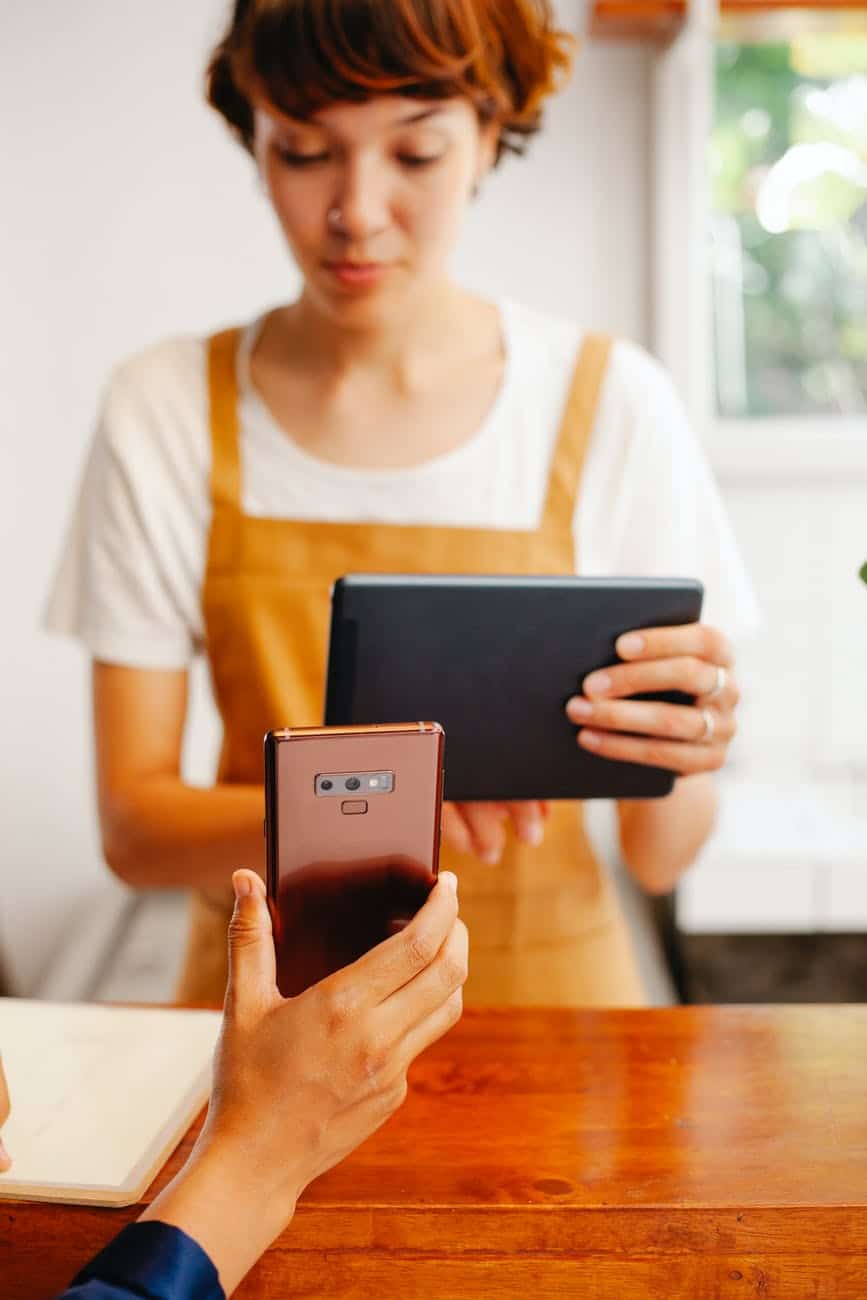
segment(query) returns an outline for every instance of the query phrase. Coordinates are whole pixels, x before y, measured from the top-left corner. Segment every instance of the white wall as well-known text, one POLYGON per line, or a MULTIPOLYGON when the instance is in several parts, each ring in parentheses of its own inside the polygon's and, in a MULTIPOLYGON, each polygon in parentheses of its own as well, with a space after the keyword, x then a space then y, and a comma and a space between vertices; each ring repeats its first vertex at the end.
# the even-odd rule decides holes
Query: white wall
POLYGON ((762 605, 764 624, 760 635, 740 651, 739 672, 745 687, 734 759, 726 779, 726 794, 719 829, 678 891, 678 919, 683 929, 699 932, 760 932, 867 931, 867 608, 867 593, 856 574, 867 553, 867 455, 852 459, 844 475, 832 472, 839 453, 823 421, 812 436, 825 442, 823 472, 801 473, 783 430, 771 478, 758 473, 761 452, 757 445, 736 475, 719 466, 727 504, 762 605))
MULTIPOLYGON (((202 67, 226 8, 219 0, 150 0, 146 5, 118 5, 115 0, 42 0, 6 8, 0 52, 0 119, 4 124, 3 198, 0 217, 0 536, 4 614, 0 650, 3 738, 0 754, 1 891, 0 953, 21 993, 35 987, 83 898, 103 879, 94 818, 85 661, 76 647, 43 636, 38 622, 84 457, 102 382, 114 360, 169 332, 213 329, 290 294, 296 281, 247 160, 201 101, 202 67)), ((647 342, 647 225, 649 52, 637 47, 588 47, 579 58, 575 80, 550 113, 549 129, 523 163, 511 163, 488 184, 470 219, 457 267, 469 282, 489 293, 509 293, 647 342)), ((201 773, 212 737, 206 724, 193 748, 192 768, 201 773)), ((572 27, 583 21, 578 0, 562 0, 561 11, 572 27)))

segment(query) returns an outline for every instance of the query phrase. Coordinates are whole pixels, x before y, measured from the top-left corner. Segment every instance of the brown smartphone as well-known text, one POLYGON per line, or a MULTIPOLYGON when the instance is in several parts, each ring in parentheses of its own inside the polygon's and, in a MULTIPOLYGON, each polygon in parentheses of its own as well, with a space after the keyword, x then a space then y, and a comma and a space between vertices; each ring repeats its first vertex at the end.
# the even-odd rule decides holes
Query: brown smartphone
POLYGON ((277 958, 278 985, 283 996, 293 996, 351 962, 405 925, 422 905, 435 882, 438 869, 443 773, 444 732, 438 723, 422 722, 409 724, 290 728, 269 732, 265 739, 267 883, 277 958))

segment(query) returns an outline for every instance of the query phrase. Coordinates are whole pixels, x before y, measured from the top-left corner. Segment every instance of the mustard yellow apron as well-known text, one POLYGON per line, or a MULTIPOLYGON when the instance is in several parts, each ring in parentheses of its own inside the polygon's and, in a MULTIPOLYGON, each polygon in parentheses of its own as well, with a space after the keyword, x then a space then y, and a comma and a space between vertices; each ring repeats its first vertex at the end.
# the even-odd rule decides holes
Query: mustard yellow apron
MULTIPOLYGON (((559 432, 540 527, 534 531, 326 522, 254 517, 243 513, 242 503, 236 363, 240 332, 234 329, 215 336, 209 343, 209 382, 212 447, 212 517, 203 598, 206 639, 214 690, 224 729, 219 782, 262 783, 264 732, 279 726, 317 724, 322 721, 331 585, 337 577, 350 572, 421 572, 567 575, 574 572, 573 518, 581 472, 610 351, 610 339, 591 335, 582 348, 559 432)), ((586 837, 581 803, 554 802, 547 820, 544 844, 538 848, 521 845, 510 835, 501 864, 489 867, 444 845, 440 864, 458 873, 461 912, 470 932, 470 974, 465 990, 466 1005, 642 1005, 646 1000, 616 896, 586 837)), ((221 1001, 227 974, 225 939, 230 907, 194 893, 187 953, 178 997, 186 1002, 221 1001)))

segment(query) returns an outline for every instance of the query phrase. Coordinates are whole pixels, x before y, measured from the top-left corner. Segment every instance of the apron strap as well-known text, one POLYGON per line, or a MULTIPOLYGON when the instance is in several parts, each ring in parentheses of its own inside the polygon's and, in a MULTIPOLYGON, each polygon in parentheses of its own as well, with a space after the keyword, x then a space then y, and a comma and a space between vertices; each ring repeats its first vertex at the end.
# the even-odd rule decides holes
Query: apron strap
POLYGON ((231 328, 212 336, 208 342, 208 381, 212 454, 211 471, 211 499, 214 509, 221 507, 235 513, 241 512, 241 480, 238 411, 238 387, 236 362, 240 333, 239 328, 231 328))
POLYGON ((590 333, 584 340, 575 369, 561 424, 550 471, 548 489, 541 524, 542 531, 570 537, 584 461, 594 425, 601 392, 613 344, 611 336, 590 333))

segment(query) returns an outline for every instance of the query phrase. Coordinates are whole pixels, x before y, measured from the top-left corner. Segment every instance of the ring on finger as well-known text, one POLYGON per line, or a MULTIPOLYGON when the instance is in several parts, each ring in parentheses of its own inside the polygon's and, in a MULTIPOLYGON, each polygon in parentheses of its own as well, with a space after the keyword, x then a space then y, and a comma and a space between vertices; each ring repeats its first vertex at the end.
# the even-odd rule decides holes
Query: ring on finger
POLYGON ((710 744, 713 740, 716 729, 716 720, 714 714, 710 709, 702 708, 699 712, 704 725, 703 733, 698 737, 698 744, 710 744))
POLYGON ((712 689, 704 695, 704 700, 713 700, 722 694, 726 687, 728 680, 728 674, 726 668, 721 666, 716 666, 716 682, 712 689))

